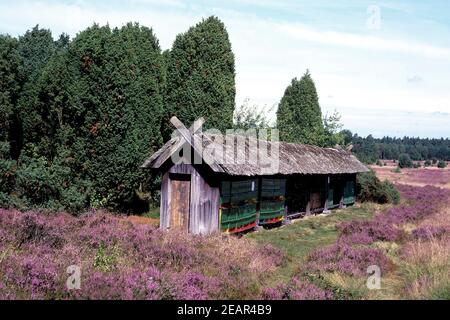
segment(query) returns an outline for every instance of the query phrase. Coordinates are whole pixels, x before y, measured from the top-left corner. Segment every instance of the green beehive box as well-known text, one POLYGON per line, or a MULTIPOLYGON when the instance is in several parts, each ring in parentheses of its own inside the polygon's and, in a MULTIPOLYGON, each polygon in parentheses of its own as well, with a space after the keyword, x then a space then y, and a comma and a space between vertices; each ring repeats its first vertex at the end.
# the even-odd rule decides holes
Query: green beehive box
POLYGON ((229 181, 222 181, 221 186, 221 202, 224 203, 229 203, 231 200, 231 182, 229 181))
POLYGON ((268 179, 264 178, 266 179, 262 179, 261 196, 264 197, 275 197, 284 196, 286 187, 285 188, 286 180, 284 179, 268 179))
POLYGON ((234 206, 230 208, 222 208, 221 219, 221 230, 226 230, 238 228, 249 224, 256 221, 256 204, 245 204, 238 206, 234 206))
POLYGON ((344 189, 344 196, 343 203, 346 205, 352 204, 356 201, 355 192, 355 185, 354 181, 347 181, 345 186, 344 189))
POLYGON ((257 198, 257 192, 258 192, 256 179, 252 180, 233 181, 231 184, 231 202, 234 203, 239 203, 239 202, 257 198))
POLYGON ((274 201, 264 200, 261 202, 260 215, 260 220, 264 220, 271 219, 283 216, 284 215, 285 207, 284 201, 274 201))
POLYGON ((334 203, 334 189, 329 189, 328 191, 327 204, 327 208, 329 209, 333 209, 338 207, 339 205, 339 203, 334 203))

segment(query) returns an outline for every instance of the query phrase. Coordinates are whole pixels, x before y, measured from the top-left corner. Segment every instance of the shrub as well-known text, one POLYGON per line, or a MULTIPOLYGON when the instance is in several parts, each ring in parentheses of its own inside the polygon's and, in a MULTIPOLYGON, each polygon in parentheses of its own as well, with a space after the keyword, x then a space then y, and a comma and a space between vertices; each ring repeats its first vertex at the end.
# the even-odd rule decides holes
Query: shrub
POLYGON ((381 182, 376 176, 374 171, 369 172, 358 175, 357 182, 358 197, 361 202, 371 201, 382 204, 387 203, 398 203, 400 199, 400 195, 395 186, 391 182, 387 181, 381 182))
POLYGON ((431 161, 428 159, 424 162, 424 166, 427 167, 428 167, 432 165, 431 161))
POLYGON ((387 180, 386 180, 382 182, 382 188, 384 193, 387 198, 387 202, 389 203, 398 204, 400 201, 400 194, 399 192, 393 183, 387 180))
POLYGON ((378 166, 382 166, 382 164, 380 160, 378 158, 376 161, 376 165, 378 166))
POLYGON ((440 160, 437 165, 438 168, 443 168, 447 167, 447 165, 446 161, 440 160))
POLYGON ((50 200, 58 197, 58 185, 56 181, 58 179, 52 173, 52 171, 45 158, 41 157, 37 158, 27 158, 23 162, 28 164, 23 164, 18 167, 16 174, 17 174, 16 181, 16 191, 24 198, 29 199, 30 205, 44 204, 50 200))
POLYGON ((413 163, 409 155, 410 154, 404 153, 399 155, 398 164, 400 168, 409 168, 413 167, 413 163))

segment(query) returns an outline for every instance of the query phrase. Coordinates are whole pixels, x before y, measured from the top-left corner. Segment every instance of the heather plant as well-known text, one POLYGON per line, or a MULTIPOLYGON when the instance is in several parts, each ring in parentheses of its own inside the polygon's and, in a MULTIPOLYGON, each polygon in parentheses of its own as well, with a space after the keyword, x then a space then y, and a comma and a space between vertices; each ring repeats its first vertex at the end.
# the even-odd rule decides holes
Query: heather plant
POLYGON ((284 262, 284 256, 280 250, 268 245, 257 245, 249 239, 240 239, 224 235, 198 236, 175 231, 168 233, 146 224, 132 223, 129 219, 94 210, 78 218, 65 213, 51 214, 32 212, 23 213, 18 211, 0 209, 0 276, 1 298, 44 299, 178 299, 251 298, 258 295, 262 280, 284 262), (70 290, 66 289, 67 267, 75 264, 81 268, 81 290, 70 290))
POLYGON ((337 230, 339 231, 339 237, 337 241, 348 244, 370 244, 377 241, 398 241, 402 235, 402 231, 387 222, 378 219, 376 220, 355 220, 348 222, 344 222, 337 226, 337 230))
POLYGON ((438 208, 444 201, 450 197, 450 191, 432 186, 419 187, 415 187, 407 185, 397 185, 398 188, 407 202, 402 205, 388 209, 383 215, 380 215, 376 218, 391 223, 400 224, 417 221, 425 218, 437 212, 438 208))
POLYGON ((361 276, 365 275, 368 267, 372 265, 376 265, 380 267, 383 273, 390 269, 391 263, 381 250, 373 248, 363 247, 356 247, 346 244, 337 243, 314 251, 309 255, 307 262, 303 269, 309 272, 315 272, 319 273, 324 272, 332 272, 337 271, 347 275, 356 276, 361 276))
POLYGON ((377 214, 373 220, 349 221, 337 225, 338 238, 335 244, 310 252, 305 264, 300 267, 297 274, 289 281, 268 286, 265 279, 276 273, 287 259, 281 250, 270 245, 258 245, 250 239, 217 234, 207 236, 190 234, 174 231, 164 232, 148 224, 135 223, 130 219, 95 210, 77 217, 65 213, 25 212, 0 209, 0 299, 135 299, 239 299, 254 298, 277 299, 333 299, 360 298, 365 293, 360 283, 370 265, 380 266, 383 275, 392 268, 392 262, 386 255, 385 244, 396 242, 403 260, 395 260, 405 278, 411 280, 411 286, 405 285, 405 290, 415 297, 421 290, 429 296, 445 297, 446 279, 443 275, 449 266, 443 257, 447 257, 448 230, 445 225, 435 225, 430 222, 443 203, 450 198, 450 191, 434 187, 417 187, 398 185, 404 201, 400 206, 392 207, 377 214), (70 290, 66 288, 67 268, 71 265, 78 265, 81 270, 81 290, 70 290), (403 225, 421 224, 411 232, 411 238, 404 237, 403 225), (352 285, 340 286, 341 279, 352 279, 352 285))
MULTIPOLYGON (((326 247, 321 247, 309 253, 306 260, 295 273, 296 277, 305 280, 307 284, 311 283, 321 290, 331 292, 334 299, 357 299, 378 296, 368 292, 366 286, 367 268, 372 265, 380 266, 385 285, 389 286, 390 280, 390 271, 395 267, 400 269, 404 279, 408 279, 410 284, 405 286, 408 296, 419 297, 436 297, 443 298, 448 287, 448 263, 441 257, 447 257, 445 241, 448 241, 448 228, 444 225, 447 220, 441 219, 439 225, 423 225, 412 231, 412 237, 407 237, 407 231, 410 226, 418 223, 435 221, 434 216, 441 210, 442 204, 450 200, 450 191, 430 186, 422 187, 403 185, 396 186, 402 196, 403 202, 400 206, 394 206, 377 213, 372 220, 353 220, 341 223, 335 227, 338 234, 336 243, 326 247), (425 247, 429 249, 425 258, 420 255, 425 254, 425 247)), ((263 297, 270 299, 292 299, 292 280, 287 283, 263 289, 263 297)))
POLYGON ((406 172, 407 180, 416 183, 434 185, 444 185, 450 182, 450 172, 445 170, 430 170, 418 170, 410 171, 406 172))
POLYGON ((314 284, 309 282, 305 280, 300 280, 295 277, 286 284, 281 284, 275 287, 271 287, 265 288, 262 291, 261 299, 272 300, 328 300, 333 298, 333 294, 332 291, 322 289, 314 284))
POLYGON ((423 226, 425 227, 420 227, 415 229, 412 231, 412 235, 415 239, 422 240, 426 240, 437 239, 450 235, 450 226, 423 226))

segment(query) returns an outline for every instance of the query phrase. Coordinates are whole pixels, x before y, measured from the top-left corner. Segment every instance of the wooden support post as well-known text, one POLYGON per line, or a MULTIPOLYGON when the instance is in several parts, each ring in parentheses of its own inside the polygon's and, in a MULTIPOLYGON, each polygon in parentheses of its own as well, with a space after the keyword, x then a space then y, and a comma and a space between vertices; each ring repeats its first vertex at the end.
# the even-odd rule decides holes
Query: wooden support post
POLYGON ((326 177, 325 195, 325 200, 324 209, 323 213, 329 213, 330 211, 328 207, 328 201, 329 191, 330 177, 328 174, 326 177))
POLYGON ((343 193, 340 199, 339 208, 342 209, 346 207, 344 203, 344 196, 343 193))
POLYGON ((306 210, 305 216, 307 216, 311 215, 311 186, 310 188, 311 180, 308 176, 307 181, 307 186, 308 184, 307 193, 307 199, 306 210))
POLYGON ((257 180, 258 188, 257 198, 256 213, 256 225, 254 228, 255 231, 260 230, 262 227, 259 222, 260 218, 260 214, 262 197, 261 195, 262 193, 262 179, 260 176, 257 180))
POLYGON ((346 184, 347 180, 345 179, 341 179, 341 181, 340 186, 342 191, 339 205, 339 208, 342 209, 346 207, 344 203, 344 196, 346 184))
POLYGON ((284 225, 291 224, 292 222, 290 218, 288 218, 288 210, 287 206, 285 206, 284 211, 284 218, 282 224, 284 225))

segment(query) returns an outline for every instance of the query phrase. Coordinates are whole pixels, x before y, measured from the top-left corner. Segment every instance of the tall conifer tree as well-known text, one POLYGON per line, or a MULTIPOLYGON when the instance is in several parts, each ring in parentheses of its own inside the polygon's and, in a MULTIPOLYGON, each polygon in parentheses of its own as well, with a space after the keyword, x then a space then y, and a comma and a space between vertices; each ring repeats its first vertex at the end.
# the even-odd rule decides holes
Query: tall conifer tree
POLYGON ((280 140, 290 142, 317 145, 321 146, 324 142, 324 128, 322 119, 322 115, 314 82, 311 77, 308 70, 299 81, 295 77, 286 89, 284 95, 281 100, 277 112, 277 126, 280 131, 280 140))
POLYGON ((220 130, 231 128, 235 101, 235 67, 234 56, 226 29, 223 23, 216 17, 210 17, 191 28, 186 32, 177 36, 172 48, 167 57, 167 84, 165 100, 166 114, 163 125, 165 129, 165 139, 169 136, 173 129, 167 122, 171 116, 175 115, 188 125, 200 116, 206 119, 205 128, 216 128, 220 130))

